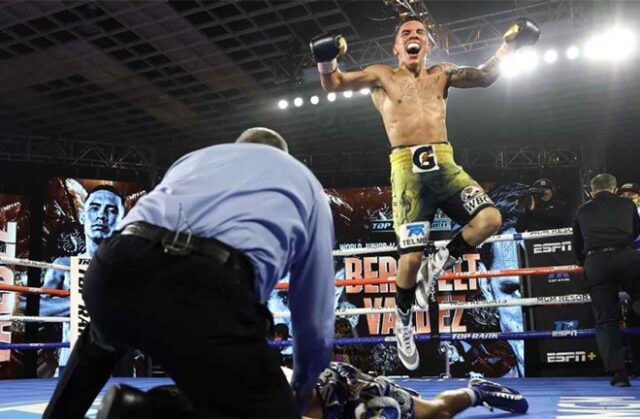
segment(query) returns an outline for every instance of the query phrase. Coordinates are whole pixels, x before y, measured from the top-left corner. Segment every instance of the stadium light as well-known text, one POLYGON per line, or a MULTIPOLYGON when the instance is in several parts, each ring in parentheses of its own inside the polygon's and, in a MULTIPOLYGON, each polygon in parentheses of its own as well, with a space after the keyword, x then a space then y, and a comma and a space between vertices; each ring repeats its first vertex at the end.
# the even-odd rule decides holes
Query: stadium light
POLYGON ((517 59, 515 55, 509 55, 502 60, 500 64, 500 69, 502 74, 506 77, 510 78, 516 76, 519 72, 517 64, 517 59))
POLYGON ((289 105, 288 101, 284 99, 281 99, 278 103, 278 107, 283 110, 287 108, 289 105))
POLYGON ((330 102, 334 102, 336 99, 336 94, 333 92, 329 92, 327 96, 327 100, 330 102))
POLYGON ((586 56, 591 59, 598 60, 622 61, 632 55, 636 47, 636 41, 635 34, 630 30, 620 27, 616 27, 608 31, 591 37, 586 43, 584 48, 586 56))
POLYGON ((363 95, 367 95, 371 92, 369 88, 362 88, 361 90, 360 88, 360 93, 363 95))
POLYGON ((301 97, 296 97, 293 102, 295 107, 301 107, 303 105, 304 101, 301 97))
POLYGON ((319 102, 319 100, 318 96, 315 95, 310 98, 310 103, 313 105, 317 105, 319 102))
POLYGON ((574 46, 570 46, 566 51, 566 55, 569 60, 575 60, 580 55, 580 51, 578 47, 574 46))
POLYGON ((516 66, 519 73, 525 73, 530 72, 536 68, 539 62, 539 56, 534 50, 530 49, 521 49, 516 55, 516 66))
POLYGON ((543 58, 546 63, 551 64, 557 61, 558 57, 558 55, 557 51, 553 49, 548 49, 544 54, 543 58))
POLYGON ((343 96, 346 98, 351 98, 353 94, 354 93, 350 90, 348 90, 343 92, 343 96))

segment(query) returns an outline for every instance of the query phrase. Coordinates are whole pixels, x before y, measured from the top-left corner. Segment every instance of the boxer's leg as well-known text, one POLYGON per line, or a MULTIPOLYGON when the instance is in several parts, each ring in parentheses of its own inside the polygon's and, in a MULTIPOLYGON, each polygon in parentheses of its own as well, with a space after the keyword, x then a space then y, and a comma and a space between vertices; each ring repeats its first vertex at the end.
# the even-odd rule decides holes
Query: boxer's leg
POLYGON ((494 234, 498 232, 501 226, 502 220, 501 214, 489 197, 479 185, 469 177, 469 181, 473 183, 465 187, 441 203, 442 210, 457 223, 464 226, 445 247, 446 254, 449 258, 448 263, 456 261, 465 253, 473 250, 478 245, 494 234))
POLYGON ((407 369, 414 370, 419 366, 419 358, 413 337, 414 331, 412 321, 413 313, 412 309, 415 299, 416 282, 429 234, 430 222, 435 208, 425 205, 424 191, 420 175, 412 171, 412 155, 410 149, 405 148, 394 151, 390 156, 391 164, 391 179, 394 226, 400 255, 396 280, 396 319, 395 332, 400 360, 407 369))
POLYGON ((450 418, 472 406, 471 397, 466 389, 457 389, 455 390, 450 390, 437 394, 432 400, 426 400, 414 398, 415 419, 438 418, 450 418))
POLYGON ((457 223, 464 226, 445 247, 440 249, 429 258, 429 278, 439 276, 443 271, 452 267, 464 253, 470 251, 500 229, 502 221, 500 213, 490 198, 476 181, 454 162, 452 149, 448 145, 437 148, 440 167, 438 183, 441 187, 436 189, 439 197, 438 206, 457 223))

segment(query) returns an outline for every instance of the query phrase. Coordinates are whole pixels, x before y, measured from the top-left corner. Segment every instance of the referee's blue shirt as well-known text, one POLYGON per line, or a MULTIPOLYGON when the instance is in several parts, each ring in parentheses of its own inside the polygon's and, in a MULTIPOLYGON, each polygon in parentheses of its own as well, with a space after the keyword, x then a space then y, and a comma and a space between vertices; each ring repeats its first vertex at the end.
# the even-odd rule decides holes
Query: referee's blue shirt
POLYGON ((276 282, 291 272, 289 293, 294 351, 294 390, 309 390, 313 387, 319 374, 328 364, 331 355, 334 335, 335 297, 333 257, 334 228, 330 207, 321 185, 308 168, 291 156, 271 146, 242 143, 217 145, 195 151, 182 157, 171 166, 161 183, 152 191, 140 199, 118 226, 118 231, 133 222, 142 221, 175 231, 190 232, 200 237, 215 238, 243 253, 252 262, 256 278, 256 298, 262 303, 266 302, 276 282))

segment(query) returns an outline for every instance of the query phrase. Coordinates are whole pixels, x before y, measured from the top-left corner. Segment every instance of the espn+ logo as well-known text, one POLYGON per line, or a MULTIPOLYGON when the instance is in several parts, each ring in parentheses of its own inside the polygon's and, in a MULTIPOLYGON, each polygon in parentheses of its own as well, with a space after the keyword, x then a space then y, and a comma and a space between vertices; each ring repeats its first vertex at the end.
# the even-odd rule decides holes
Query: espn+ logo
POLYGON ((562 242, 542 243, 534 244, 533 249, 533 253, 536 254, 554 253, 558 251, 572 251, 571 241, 564 241, 562 242))
POLYGON ((588 354, 584 351, 570 351, 568 352, 551 352, 547 353, 547 363, 557 363, 586 362, 588 357, 591 362, 597 357, 592 351, 588 354))

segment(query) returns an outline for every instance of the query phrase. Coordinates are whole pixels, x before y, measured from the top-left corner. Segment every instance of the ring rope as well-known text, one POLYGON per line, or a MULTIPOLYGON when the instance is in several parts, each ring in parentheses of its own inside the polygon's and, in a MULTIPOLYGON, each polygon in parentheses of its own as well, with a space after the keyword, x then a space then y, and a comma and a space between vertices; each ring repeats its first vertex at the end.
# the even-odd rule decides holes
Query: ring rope
POLYGON ((21 322, 44 323, 63 323, 70 322, 70 317, 63 317, 41 316, 28 316, 6 315, 2 315, 0 318, 0 322, 7 322, 12 321, 21 322))
POLYGON ((69 348, 71 344, 68 342, 49 342, 45 343, 0 343, 0 350, 29 350, 46 349, 69 348))
MULTIPOLYGON (((460 309, 471 309, 492 307, 515 306, 547 306, 565 304, 583 304, 590 303, 592 298, 587 294, 570 294, 563 296, 554 296, 496 300, 483 301, 447 302, 438 304, 441 311, 460 309)), ((378 308, 362 308, 342 309, 336 310, 335 315, 340 316, 363 315, 382 313, 395 313, 396 307, 380 307, 378 308)), ((289 311, 272 312, 274 318, 288 318, 291 316, 289 311)), ((416 306, 414 306, 413 311, 428 311, 428 309, 416 306)))
MULTIPOLYGON (((559 229, 543 230, 519 233, 511 233, 491 236, 482 243, 489 243, 503 241, 518 241, 530 239, 544 238, 551 237, 568 235, 572 235, 572 228, 563 228, 559 229)), ((351 256, 359 254, 365 254, 391 252, 397 251, 397 247, 393 246, 388 246, 384 247, 377 247, 350 249, 334 251, 332 256, 351 256)), ((450 240, 441 240, 433 242, 436 247, 441 247, 447 244, 450 240)))
MULTIPOLYGON (((438 277, 438 279, 446 280, 478 278, 488 278, 510 276, 533 275, 541 275, 555 273, 578 273, 583 271, 582 267, 575 265, 568 265, 566 266, 536 267, 499 270, 489 271, 461 272, 445 273, 438 277)), ((66 297, 70 295, 69 291, 45 288, 27 287, 0 283, 0 291, 11 291, 27 293, 33 293, 66 297)), ((337 280, 334 286, 351 286, 381 284, 395 284, 395 280, 392 276, 387 278, 371 278, 355 279, 337 280)), ((289 283, 285 282, 278 282, 274 288, 280 290, 289 288, 289 283)))
MULTIPOLYGON (((529 232, 495 235, 482 242, 487 243, 502 241, 518 241, 536 238, 542 238, 567 235, 572 235, 572 228, 564 228, 560 229, 542 230, 529 232)), ((0 256, 0 264, 30 267, 45 269, 53 269, 65 271, 70 271, 70 266, 63 265, 10 257, 0 256)), ((361 254, 365 254, 389 252, 397 251, 397 246, 390 247, 364 248, 334 251, 332 256, 347 256, 361 254)), ((434 243, 438 248, 447 244, 448 240, 434 241, 434 243)))
MULTIPOLYGON (((546 338, 585 338, 595 336, 595 329, 579 329, 577 330, 543 331, 506 332, 455 333, 457 334, 443 333, 438 335, 416 334, 415 337, 416 342, 437 341, 478 340, 522 340, 546 338)), ((375 337, 343 338, 338 338, 334 339, 334 345, 340 345, 392 343, 396 342, 395 336, 377 336, 375 337)), ((640 327, 630 327, 620 330, 624 335, 640 335, 640 327)), ((292 345, 292 340, 284 341, 270 341, 269 344, 276 347, 286 347, 292 345)))
POLYGON ((13 285, 8 284, 0 282, 0 291, 10 291, 26 293, 33 293, 45 295, 51 295, 63 297, 70 297, 70 292, 65 290, 45 288, 30 287, 13 285))
MULTIPOLYGON (((461 272, 445 273, 439 276, 438 279, 445 280, 500 277, 511 276, 538 275, 542 275, 554 273, 576 273, 583 272, 583 268, 576 265, 566 265, 564 266, 534 267, 487 271, 461 272)), ((350 286, 380 284, 395 284, 395 277, 389 277, 385 278, 369 278, 336 280, 335 286, 350 286)), ((289 282, 280 282, 276 284, 275 289, 289 289, 289 282)))
MULTIPOLYGON (((453 334, 445 333, 438 335, 416 334, 415 338, 417 342, 422 342, 435 340, 440 341, 473 340, 522 340, 546 338, 585 338, 595 336, 595 329, 580 329, 576 330, 546 331, 510 332, 496 332, 462 333, 453 334)), ((51 342, 49 343, 21 343, 17 344, 9 343, 0 343, 0 350, 25 350, 40 349, 65 348, 70 346, 69 342, 51 342)), ((343 338, 338 338, 334 339, 334 345, 369 344, 394 343, 396 340, 394 336, 379 336, 377 337, 343 338)), ((640 327, 629 327, 621 330, 624 335, 640 335, 640 327)), ((280 347, 285 347, 293 345, 291 340, 284 341, 269 341, 269 346, 280 347)))
POLYGON ((582 267, 575 265, 565 265, 563 266, 533 267, 510 269, 476 272, 461 272, 445 273, 439 276, 438 279, 446 280, 459 279, 482 278, 486 278, 510 276, 542 275, 556 273, 579 273, 585 271, 582 267))
MULTIPOLYGON (((439 304, 440 311, 460 309, 469 309, 508 306, 525 306, 571 304, 583 304, 591 302, 589 294, 570 294, 563 296, 553 296, 483 301, 473 301, 459 302, 453 301, 439 304)), ((0 322, 10 321, 27 322, 57 323, 70 321, 69 317, 24 316, 16 316, 6 315, 0 317, 0 322)), ((384 313, 395 313, 395 307, 382 307, 378 308, 367 308, 339 309, 335 311, 335 316, 341 316, 362 315, 384 313)), ((274 318, 289 318, 291 313, 287 311, 272 312, 274 318)), ((428 310, 414 305, 413 311, 426 311, 428 310)))
POLYGON ((70 266, 50 263, 43 262, 26 259, 13 258, 2 256, 0 256, 0 264, 30 267, 46 269, 53 269, 65 271, 71 271, 70 266))

